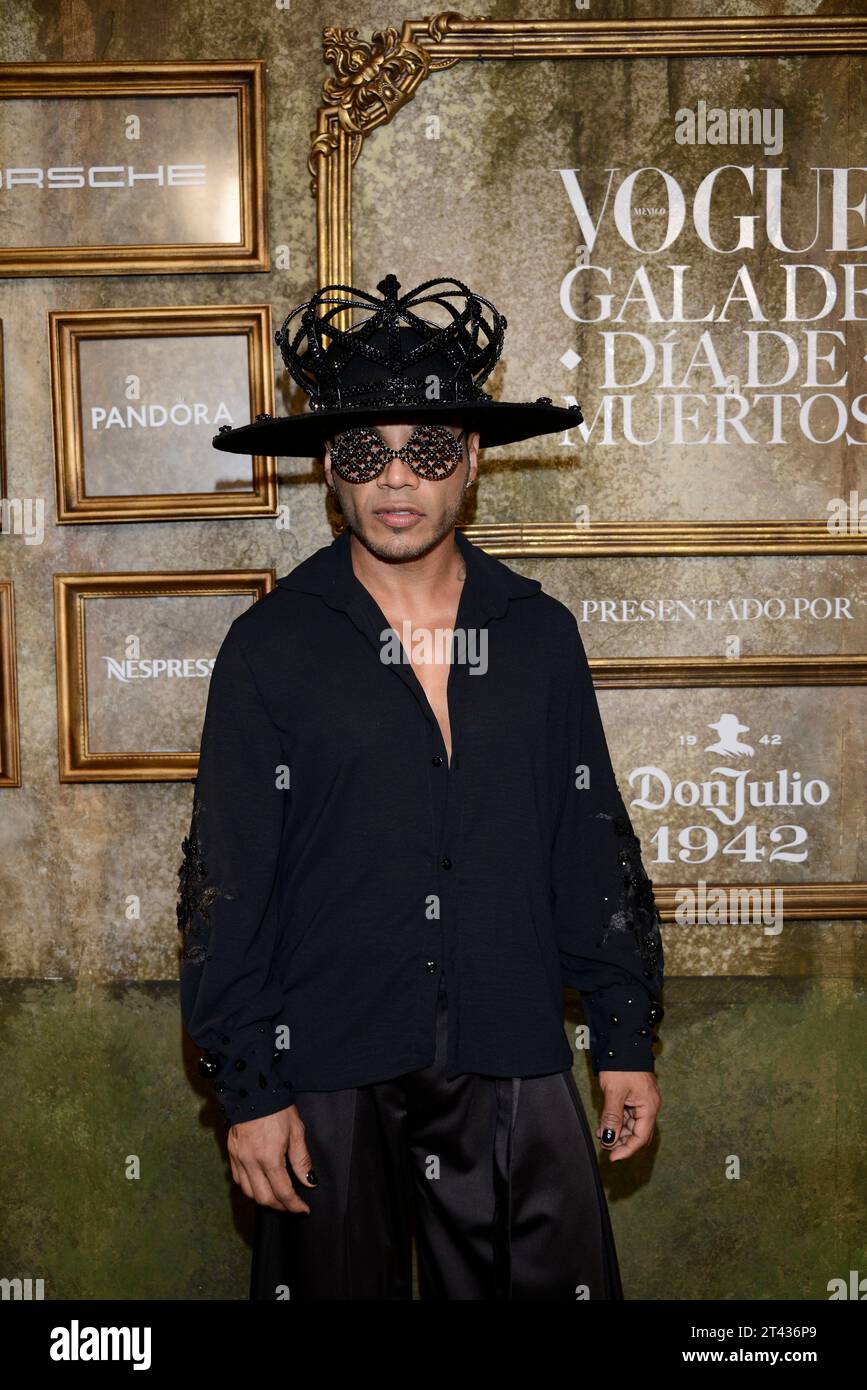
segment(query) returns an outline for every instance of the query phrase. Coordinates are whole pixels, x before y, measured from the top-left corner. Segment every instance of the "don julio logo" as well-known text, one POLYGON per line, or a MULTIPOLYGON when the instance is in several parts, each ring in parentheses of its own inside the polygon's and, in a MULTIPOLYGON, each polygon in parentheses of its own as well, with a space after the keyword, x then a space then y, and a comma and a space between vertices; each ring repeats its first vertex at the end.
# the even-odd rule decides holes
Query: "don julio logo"
MULTIPOLYGON (((720 824, 728 827, 740 823, 750 808, 815 807, 823 805, 831 795, 828 783, 816 777, 803 782, 801 771, 779 768, 769 778, 750 778, 749 770, 721 765, 710 768, 711 775, 700 782, 688 778, 673 784, 666 770, 657 766, 647 765, 632 769, 628 779, 631 786, 638 786, 640 791, 631 804, 650 810, 662 810, 672 804, 683 807, 699 807, 720 824)), ((707 725, 718 735, 715 740, 705 745, 705 751, 728 758, 754 757, 755 747, 739 737, 751 727, 741 723, 735 714, 723 713, 717 722, 707 725)), ((789 856, 778 852, 774 857, 785 858, 789 856)))
POLYGON ((779 155, 783 146, 783 112, 781 108, 709 108, 707 102, 700 100, 695 108, 680 108, 675 114, 675 139, 678 144, 719 145, 760 145, 766 155, 779 155))

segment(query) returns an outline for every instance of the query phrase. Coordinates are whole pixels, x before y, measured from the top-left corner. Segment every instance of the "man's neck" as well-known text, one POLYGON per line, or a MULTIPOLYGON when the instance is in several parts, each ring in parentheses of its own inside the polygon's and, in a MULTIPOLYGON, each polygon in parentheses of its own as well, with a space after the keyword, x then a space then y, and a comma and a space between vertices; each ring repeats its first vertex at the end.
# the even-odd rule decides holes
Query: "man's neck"
POLYGON ((385 606, 402 611, 412 612, 448 599, 462 584, 465 578, 465 561, 455 539, 455 532, 453 527, 436 545, 419 557, 402 561, 385 561, 370 552, 353 534, 350 539, 352 565, 356 576, 365 587, 385 602, 385 606))

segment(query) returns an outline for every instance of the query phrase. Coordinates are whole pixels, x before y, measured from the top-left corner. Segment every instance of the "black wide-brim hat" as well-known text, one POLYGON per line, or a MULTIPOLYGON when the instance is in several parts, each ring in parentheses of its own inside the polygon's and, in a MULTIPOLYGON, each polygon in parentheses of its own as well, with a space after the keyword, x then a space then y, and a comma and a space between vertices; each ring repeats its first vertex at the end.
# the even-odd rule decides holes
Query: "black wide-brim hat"
POLYGON ((498 402, 480 389, 500 355, 507 320, 486 299, 471 292, 458 280, 429 280, 398 299, 399 281, 390 273, 377 286, 384 296, 380 300, 348 285, 327 285, 291 312, 275 335, 287 370, 310 397, 310 409, 284 417, 258 416, 255 422, 235 428, 223 425, 211 443, 219 450, 241 454, 315 457, 322 453, 324 440, 349 427, 404 420, 414 423, 459 419, 466 429, 479 432, 481 449, 571 429, 584 420, 579 406, 555 407, 547 396, 531 402, 498 402), (412 312, 419 304, 435 303, 451 314, 451 323, 438 324, 412 312), (332 323, 334 316, 349 307, 368 310, 368 317, 343 331, 332 323), (300 312, 302 327, 290 342, 287 325, 300 312), (458 287, 429 294, 422 293, 438 284, 458 287), (461 311, 450 301, 457 295, 466 301, 461 311), (490 323, 485 320, 483 305, 490 311, 490 323), (325 304, 333 306, 323 314, 317 311, 325 304), (297 351, 303 339, 307 350, 297 351))

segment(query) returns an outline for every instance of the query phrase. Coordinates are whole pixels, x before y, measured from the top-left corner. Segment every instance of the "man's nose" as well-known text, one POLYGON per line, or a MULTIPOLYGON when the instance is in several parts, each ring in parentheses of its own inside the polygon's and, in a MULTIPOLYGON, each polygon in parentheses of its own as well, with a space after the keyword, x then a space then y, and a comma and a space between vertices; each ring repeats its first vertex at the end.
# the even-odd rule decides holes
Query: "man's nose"
POLYGON ((400 487, 408 485, 416 486, 418 482, 418 476, 405 460, 398 457, 392 457, 386 465, 381 475, 379 481, 390 487, 400 487))

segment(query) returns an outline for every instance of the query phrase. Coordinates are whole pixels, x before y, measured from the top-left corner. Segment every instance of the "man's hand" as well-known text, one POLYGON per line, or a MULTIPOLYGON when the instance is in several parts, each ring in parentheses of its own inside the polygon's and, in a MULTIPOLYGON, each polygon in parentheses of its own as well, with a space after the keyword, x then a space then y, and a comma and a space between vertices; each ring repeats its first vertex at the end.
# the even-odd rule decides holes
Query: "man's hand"
POLYGON ((617 1161, 628 1157, 651 1141, 654 1130, 656 1116, 662 1103, 654 1072, 600 1071, 598 1078, 604 1096, 600 1122, 595 1133, 609 1153, 610 1161, 617 1161))
POLYGON ((239 1184, 246 1195, 261 1205, 275 1209, 310 1213, 310 1208, 295 1191, 285 1163, 287 1153, 293 1171, 305 1186, 316 1187, 316 1182, 307 1178, 314 1168, 305 1143, 305 1126, 295 1105, 261 1118, 234 1124, 229 1130, 228 1149, 233 1180, 239 1184))

